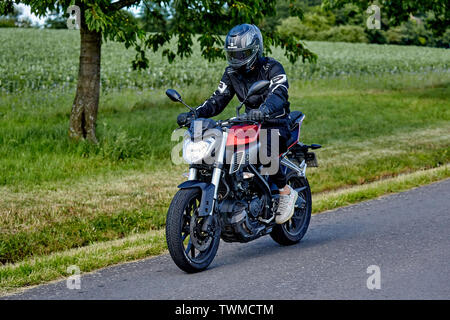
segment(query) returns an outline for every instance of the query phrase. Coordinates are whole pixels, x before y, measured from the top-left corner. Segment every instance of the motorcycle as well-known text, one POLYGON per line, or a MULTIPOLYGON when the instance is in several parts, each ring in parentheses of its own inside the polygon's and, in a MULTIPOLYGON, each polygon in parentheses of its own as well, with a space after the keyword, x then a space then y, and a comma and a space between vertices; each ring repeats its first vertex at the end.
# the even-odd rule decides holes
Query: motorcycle
POLYGON ((264 91, 271 85, 269 81, 262 80, 254 83, 248 91, 247 97, 236 107, 236 117, 221 121, 198 118, 195 110, 185 103, 178 92, 172 89, 166 91, 167 96, 173 101, 182 103, 194 113, 194 121, 186 125, 188 129, 184 137, 183 148, 183 158, 189 165, 188 180, 178 186, 179 190, 175 195, 168 210, 166 221, 166 239, 170 255, 177 266, 186 272, 191 273, 202 271, 210 265, 218 250, 220 239, 227 242, 248 242, 268 234, 280 245, 292 245, 298 243, 304 236, 309 226, 312 204, 310 187, 305 173, 307 166, 317 166, 316 154, 309 150, 321 148, 319 144, 305 145, 299 141, 301 126, 305 116, 301 111, 290 112, 290 122, 291 138, 288 142, 288 150, 279 156, 281 170, 285 170, 288 184, 299 193, 293 217, 284 224, 275 224, 275 217, 279 200, 279 194, 277 186, 270 182, 269 176, 262 173, 263 166, 250 160, 252 152, 259 148, 261 124, 247 119, 246 114, 240 116, 239 111, 248 98, 264 91), (204 161, 209 156, 211 161, 204 161), (240 135, 236 132, 245 133, 240 135))

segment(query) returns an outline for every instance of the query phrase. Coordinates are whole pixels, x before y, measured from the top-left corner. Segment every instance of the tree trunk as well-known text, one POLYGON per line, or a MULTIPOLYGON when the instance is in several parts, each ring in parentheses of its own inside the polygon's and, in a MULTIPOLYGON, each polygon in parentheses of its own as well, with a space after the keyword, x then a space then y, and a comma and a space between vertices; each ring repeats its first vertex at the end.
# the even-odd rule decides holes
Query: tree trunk
POLYGON ((98 109, 100 90, 100 72, 101 50, 101 32, 90 31, 84 24, 80 29, 81 40, 80 51, 79 70, 76 95, 73 104, 70 119, 69 132, 69 136, 76 140, 86 139, 97 144, 96 131, 96 124, 98 109))

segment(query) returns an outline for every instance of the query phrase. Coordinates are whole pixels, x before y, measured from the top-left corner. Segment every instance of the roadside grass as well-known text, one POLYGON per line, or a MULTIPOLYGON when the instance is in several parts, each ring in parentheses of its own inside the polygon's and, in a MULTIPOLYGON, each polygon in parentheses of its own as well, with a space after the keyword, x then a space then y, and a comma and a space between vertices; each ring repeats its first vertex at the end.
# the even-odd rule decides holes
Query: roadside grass
POLYGON ((447 164, 436 168, 416 171, 408 174, 403 174, 395 177, 380 180, 366 184, 338 190, 320 193, 313 196, 313 213, 321 213, 330 210, 383 196, 408 190, 412 188, 418 187, 442 180, 446 179, 450 177, 450 165, 447 164))
POLYGON ((10 293, 17 292, 28 287, 51 281, 56 280, 69 275, 67 268, 72 265, 76 265, 84 273, 122 262, 127 262, 142 258, 161 254, 166 250, 165 239, 165 235, 163 230, 158 230, 130 236, 126 238, 105 242, 96 243, 88 246, 55 253, 48 255, 29 258, 16 264, 9 264, 0 266, 0 296, 10 293))
MULTIPOLYGON (((43 98, 43 92, 24 92, 21 99, 12 95, 1 95, 0 104, 0 184, 0 263, 17 262, 29 258, 89 245, 93 243, 117 239, 163 227, 167 208, 186 167, 172 165, 169 152, 176 142, 171 142, 170 137, 176 116, 184 108, 167 101, 163 91, 145 92, 130 90, 102 95, 98 127, 100 143, 95 146, 88 144, 72 144, 67 139, 68 106, 72 97, 68 94, 51 92, 43 98)), ((363 184, 413 171, 437 167, 450 162, 450 140, 449 75, 440 73, 388 75, 377 77, 346 77, 291 84, 291 104, 293 109, 302 110, 307 116, 302 131, 302 140, 306 143, 320 143, 325 147, 317 151, 320 168, 307 170, 313 194, 363 184)), ((213 89, 188 87, 182 93, 190 104, 199 103, 213 89)), ((220 117, 224 118, 233 114, 231 105, 220 117)))
MULTIPOLYGON (((162 228, 165 222, 165 213, 178 184, 184 180, 181 174, 186 168, 180 166, 171 171, 130 171, 88 178, 75 182, 60 184, 47 183, 31 190, 15 192, 6 187, 0 188, 0 225, 2 229, 0 248, 2 262, 16 262, 31 256, 38 256, 71 248, 84 246, 100 241, 106 241, 124 237, 134 234, 162 228)), ((450 126, 441 128, 429 129, 411 133, 377 138, 363 142, 355 142, 341 153, 341 145, 332 145, 319 153, 320 168, 308 169, 308 176, 314 194, 325 191, 359 185, 404 173, 433 167, 450 162, 448 149, 450 138, 450 126), (397 146, 393 151, 391 146, 394 142, 397 146)))
MULTIPOLYGON (((88 272, 122 262, 127 262, 160 254, 166 251, 165 235, 163 230, 156 230, 136 235, 132 235, 122 239, 95 243, 87 246, 41 256, 29 257, 15 264, 8 263, 0 267, 0 296, 10 294, 17 293, 36 285, 55 280, 60 280, 70 275, 67 270, 69 266, 75 265, 79 267, 82 273, 88 272)), ((416 172, 378 181, 372 183, 341 190, 321 193, 313 196, 313 210, 314 214, 386 195, 411 189, 445 179, 450 177, 450 164, 433 169, 416 171, 416 172)), ((314 224, 309 227, 314 228, 314 224)))
MULTIPOLYGON (((143 73, 130 70, 130 61, 135 53, 116 43, 106 43, 102 55, 102 92, 97 125, 99 144, 71 143, 67 137, 70 108, 74 95, 79 49, 78 33, 68 31, 4 30, 0 32, 0 127, 0 290, 42 283, 65 275, 67 264, 79 264, 84 272, 111 264, 140 258, 162 252, 165 248, 163 231, 166 210, 186 167, 172 165, 169 152, 177 142, 170 141, 177 114, 187 109, 170 101, 163 92, 169 87, 176 88, 188 104, 195 106, 203 102, 215 89, 225 66, 225 61, 205 62, 200 57, 196 46, 193 58, 170 65, 157 54, 151 54, 151 68, 143 73)), ((446 178, 450 161, 450 57, 445 49, 316 42, 307 43, 320 56, 317 65, 287 63, 280 50, 274 50, 273 56, 284 64, 289 79, 291 110, 302 110, 306 115, 301 137, 304 143, 321 143, 324 148, 317 151, 320 168, 307 170, 312 188, 315 212, 329 209, 446 178), (406 180, 394 180, 403 173, 406 180)), ((235 100, 218 118, 233 116, 235 100)))
MULTIPOLYGON (((120 92, 108 93, 102 96, 97 129, 100 143, 94 146, 87 143, 74 144, 67 139, 67 132, 70 107, 74 92, 24 92, 19 95, 0 95, 0 185, 15 186, 19 189, 34 188, 46 182, 82 179, 86 176, 107 174, 112 171, 131 170, 155 170, 171 166, 169 150, 177 143, 169 140, 175 126, 176 115, 185 108, 168 100, 163 90, 147 91, 125 90, 120 92)), ((290 92, 292 109, 304 111, 306 118, 301 138, 307 143, 311 142, 320 143, 327 147, 333 144, 343 144, 343 151, 354 140, 362 141, 376 137, 411 131, 447 123, 450 119, 450 109, 448 105, 450 94, 450 73, 417 74, 352 77, 292 83, 290 92)), ((180 90, 188 103, 197 105, 213 91, 215 84, 210 87, 187 87, 180 90)), ((235 99, 220 117, 233 116, 235 99)))
POLYGON ((147 173, 135 172, 128 172, 120 177, 112 175, 104 177, 87 178, 74 184, 61 185, 57 187, 45 188, 37 188, 28 192, 11 192, 4 188, 0 188, 0 225, 2 229, 0 237, 0 250, 2 263, 9 261, 19 261, 27 257, 48 254, 70 248, 86 246, 95 242, 122 238, 131 234, 141 233, 162 228, 165 224, 165 213, 178 184, 182 181, 181 171, 177 174, 168 171, 147 173))

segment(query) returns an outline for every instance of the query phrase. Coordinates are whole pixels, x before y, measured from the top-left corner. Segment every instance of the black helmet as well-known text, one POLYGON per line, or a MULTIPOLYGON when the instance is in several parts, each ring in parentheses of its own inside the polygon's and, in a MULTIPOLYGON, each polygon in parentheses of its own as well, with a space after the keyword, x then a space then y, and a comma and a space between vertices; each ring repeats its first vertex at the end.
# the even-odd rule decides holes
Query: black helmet
POLYGON ((261 32, 257 26, 248 24, 242 24, 232 28, 226 36, 225 45, 225 50, 227 59, 230 66, 235 69, 239 69, 245 67, 246 70, 250 70, 258 57, 261 57, 263 52, 263 42, 261 32))

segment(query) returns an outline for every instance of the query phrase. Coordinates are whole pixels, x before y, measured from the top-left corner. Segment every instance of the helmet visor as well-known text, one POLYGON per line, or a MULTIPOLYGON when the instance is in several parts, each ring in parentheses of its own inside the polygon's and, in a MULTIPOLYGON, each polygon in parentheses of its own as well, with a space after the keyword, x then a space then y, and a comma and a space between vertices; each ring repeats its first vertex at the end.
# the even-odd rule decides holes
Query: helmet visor
POLYGON ((241 49, 226 49, 226 55, 228 63, 232 66, 239 67, 244 65, 251 61, 258 51, 258 46, 255 46, 251 48, 241 49))

